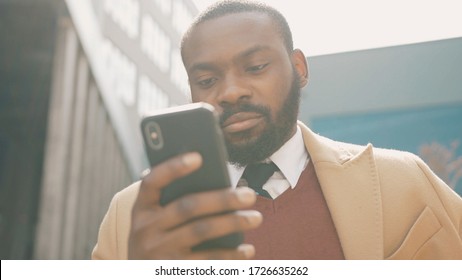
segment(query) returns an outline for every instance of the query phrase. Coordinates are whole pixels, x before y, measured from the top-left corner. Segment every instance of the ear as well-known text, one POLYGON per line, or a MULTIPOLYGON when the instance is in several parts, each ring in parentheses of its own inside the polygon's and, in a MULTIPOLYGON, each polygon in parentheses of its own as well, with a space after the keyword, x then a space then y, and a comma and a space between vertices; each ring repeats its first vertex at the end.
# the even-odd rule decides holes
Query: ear
POLYGON ((300 88, 302 88, 308 84, 309 72, 308 68, 308 64, 305 56, 301 50, 300 49, 296 49, 294 50, 293 50, 291 55, 292 63, 296 72, 296 73, 299 77, 300 84, 300 88))

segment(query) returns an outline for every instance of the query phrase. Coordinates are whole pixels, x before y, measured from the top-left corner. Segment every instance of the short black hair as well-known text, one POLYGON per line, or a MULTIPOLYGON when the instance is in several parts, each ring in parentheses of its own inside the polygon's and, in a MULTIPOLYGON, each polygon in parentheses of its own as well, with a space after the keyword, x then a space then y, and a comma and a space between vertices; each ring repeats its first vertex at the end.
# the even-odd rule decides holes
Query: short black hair
POLYGON ((181 41, 181 52, 182 54, 185 43, 194 29, 202 22, 220 17, 225 15, 248 12, 256 12, 268 15, 273 21, 276 26, 278 31, 282 38, 285 46, 288 52, 293 51, 293 42, 291 30, 284 16, 278 11, 272 7, 260 2, 240 0, 224 0, 226 1, 221 1, 214 4, 198 15, 187 31, 184 34, 181 41))

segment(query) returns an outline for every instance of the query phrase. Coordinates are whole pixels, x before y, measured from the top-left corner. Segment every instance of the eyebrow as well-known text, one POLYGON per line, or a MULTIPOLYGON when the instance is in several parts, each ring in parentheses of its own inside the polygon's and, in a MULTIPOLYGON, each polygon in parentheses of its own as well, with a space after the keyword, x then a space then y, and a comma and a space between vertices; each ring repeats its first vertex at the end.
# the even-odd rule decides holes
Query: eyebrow
POLYGON ((190 67, 188 72, 199 71, 212 71, 217 69, 218 68, 211 63, 195 63, 190 67))
MULTIPOLYGON (((270 49, 270 47, 265 45, 257 45, 252 47, 237 54, 233 59, 234 60, 248 57, 254 54, 254 53, 270 49)), ((203 63, 198 62, 200 63, 195 63, 189 67, 189 72, 198 71, 198 70, 207 71, 212 71, 217 69, 219 67, 217 67, 212 63, 205 62, 203 63)))

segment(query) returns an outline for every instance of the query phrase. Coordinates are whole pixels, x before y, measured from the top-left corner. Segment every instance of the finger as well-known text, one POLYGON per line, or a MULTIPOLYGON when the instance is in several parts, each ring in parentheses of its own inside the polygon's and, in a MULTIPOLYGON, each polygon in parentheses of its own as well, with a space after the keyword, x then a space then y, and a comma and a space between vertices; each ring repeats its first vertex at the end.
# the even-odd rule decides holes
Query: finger
MULTIPOLYGON (((258 226, 262 222, 262 217, 259 212, 250 210, 238 211, 231 213, 215 217, 210 217, 189 223, 171 231, 164 232, 160 235, 158 229, 151 226, 143 228, 135 233, 131 233, 131 241, 136 236, 138 250, 143 253, 144 258, 153 258, 176 259, 188 259, 188 255, 192 254, 191 249, 194 246, 208 239, 212 239, 216 237, 223 236, 234 232, 247 230, 258 226)), ((208 257, 209 258, 226 258, 222 256, 208 257)), ((205 258, 204 256, 199 258, 205 258)))
POLYGON ((160 190, 175 180, 185 176, 199 169, 202 163, 202 158, 200 154, 196 152, 188 153, 174 157, 152 168, 151 172, 142 180, 137 201, 141 207, 145 206, 149 207, 156 203, 158 203, 160 198, 160 190))
POLYGON ((225 214, 208 217, 196 220, 170 231, 169 240, 165 240, 168 243, 172 242, 171 246, 178 246, 186 248, 190 248, 206 240, 226 235, 231 233, 244 231, 258 227, 262 221, 262 216, 260 212, 252 210, 241 210, 225 214))
POLYGON ((164 214, 158 222, 159 227, 166 229, 171 229, 190 220, 203 216, 231 211, 244 209, 252 206, 256 200, 256 194, 252 189, 244 187, 235 189, 227 188, 228 189, 192 194, 184 197, 166 206, 164 214))

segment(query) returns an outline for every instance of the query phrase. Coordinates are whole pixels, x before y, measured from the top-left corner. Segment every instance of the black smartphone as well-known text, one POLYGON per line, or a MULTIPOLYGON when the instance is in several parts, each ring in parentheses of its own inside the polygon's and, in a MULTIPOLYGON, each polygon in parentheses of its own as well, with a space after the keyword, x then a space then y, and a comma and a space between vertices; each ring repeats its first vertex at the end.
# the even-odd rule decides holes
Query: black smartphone
MULTIPOLYGON (((169 108, 152 115, 147 116, 142 119, 141 128, 149 162, 154 166, 174 156, 188 152, 199 152, 203 159, 202 167, 193 173, 177 180, 164 188, 161 193, 160 204, 163 206, 185 195, 200 192, 231 187, 227 166, 227 154, 221 129, 218 121, 218 117, 212 105, 205 103, 193 103, 185 105, 169 108)), ((242 233, 234 233, 226 236, 206 241, 192 248, 195 251, 218 248, 234 248, 243 242, 242 233)))

